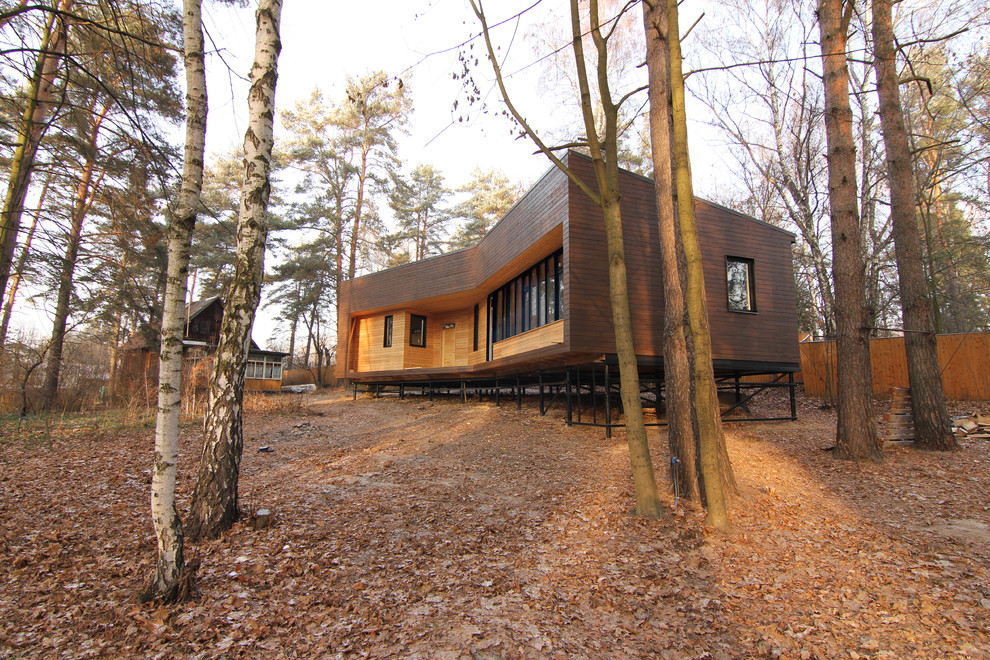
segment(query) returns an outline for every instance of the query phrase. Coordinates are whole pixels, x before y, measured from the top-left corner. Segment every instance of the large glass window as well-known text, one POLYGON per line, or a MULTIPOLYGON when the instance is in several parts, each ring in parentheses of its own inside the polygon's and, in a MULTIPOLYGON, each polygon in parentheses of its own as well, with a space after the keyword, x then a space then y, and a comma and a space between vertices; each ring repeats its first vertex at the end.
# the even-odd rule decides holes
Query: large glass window
POLYGON ((755 292, 754 263, 752 259, 727 256, 726 261, 728 306, 729 311, 752 312, 757 312, 755 292))
POLYGON ((426 338, 427 320, 426 316, 411 315, 410 330, 410 346, 422 347, 426 347, 426 338))
POLYGON ((538 327, 554 322, 562 318, 562 283, 563 263, 562 250, 558 250, 489 295, 488 302, 490 344, 538 327))

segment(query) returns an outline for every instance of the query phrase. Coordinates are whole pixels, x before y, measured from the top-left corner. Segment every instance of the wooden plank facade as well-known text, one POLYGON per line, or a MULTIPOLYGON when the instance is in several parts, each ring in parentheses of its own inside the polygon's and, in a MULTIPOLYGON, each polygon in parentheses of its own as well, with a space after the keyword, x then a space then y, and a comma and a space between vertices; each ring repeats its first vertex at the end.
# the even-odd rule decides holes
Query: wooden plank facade
MULTIPOLYGON (((602 213, 565 175, 553 168, 535 184, 477 246, 346 281, 340 290, 337 378, 363 382, 486 378, 554 371, 597 361, 615 352, 608 287, 608 264, 602 213)), ((712 328, 714 367, 721 373, 797 372, 800 360, 797 338, 796 298, 790 248, 793 238, 788 232, 702 200, 695 201, 704 257, 708 309, 712 328), (730 311, 726 259, 742 261, 751 274, 750 311, 730 311)), ((654 183, 647 179, 624 171, 621 180, 623 228, 636 351, 644 368, 662 369, 663 303, 654 183)), ((591 160, 572 151, 566 158, 571 168, 594 187, 591 160)))

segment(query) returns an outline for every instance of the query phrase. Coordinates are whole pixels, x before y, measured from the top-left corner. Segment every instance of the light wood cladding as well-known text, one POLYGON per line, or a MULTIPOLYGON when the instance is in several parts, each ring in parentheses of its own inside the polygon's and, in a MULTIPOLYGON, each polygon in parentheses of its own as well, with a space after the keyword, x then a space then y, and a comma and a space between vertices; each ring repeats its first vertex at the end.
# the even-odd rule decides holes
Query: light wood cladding
POLYGON ((498 342, 493 346, 493 355, 495 359, 499 359, 521 354, 538 349, 557 344, 562 344, 564 339, 564 321, 560 320, 544 326, 528 331, 498 342))
POLYGON ((352 338, 351 357, 351 369, 358 371, 374 371, 400 369, 404 367, 403 338, 407 333, 409 314, 393 314, 392 347, 384 347, 385 314, 355 319, 356 328, 352 338))

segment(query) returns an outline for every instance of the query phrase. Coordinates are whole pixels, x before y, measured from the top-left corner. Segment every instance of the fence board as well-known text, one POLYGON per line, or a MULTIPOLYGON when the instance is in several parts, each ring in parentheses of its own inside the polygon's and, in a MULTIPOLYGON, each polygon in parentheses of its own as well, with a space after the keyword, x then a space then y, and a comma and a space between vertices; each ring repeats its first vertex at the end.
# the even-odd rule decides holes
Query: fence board
MULTIPOLYGON (((938 351, 944 391, 947 399, 962 400, 990 400, 990 333, 944 334, 938 336, 938 351)), ((889 395, 891 388, 909 386, 903 337, 872 339, 870 345, 874 394, 884 396, 889 395)), ((801 365, 805 391, 807 395, 835 398, 836 351, 834 342, 801 342, 801 365)))

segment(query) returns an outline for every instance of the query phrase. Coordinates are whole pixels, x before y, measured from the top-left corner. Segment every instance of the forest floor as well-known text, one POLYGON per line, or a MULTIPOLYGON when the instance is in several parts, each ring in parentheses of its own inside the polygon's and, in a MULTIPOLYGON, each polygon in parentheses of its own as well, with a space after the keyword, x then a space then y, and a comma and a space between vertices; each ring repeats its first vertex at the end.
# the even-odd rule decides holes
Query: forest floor
MULTIPOLYGON (((859 465, 831 458, 835 417, 816 400, 800 399, 798 422, 729 423, 726 436, 740 490, 731 507, 733 531, 719 536, 703 526, 702 516, 665 495, 663 518, 651 521, 631 517, 632 489, 624 434, 606 440, 602 429, 565 426, 560 404, 542 418, 530 400, 522 407, 443 400, 351 397, 338 391, 272 401, 246 417, 240 496, 244 510, 273 509, 276 522, 260 531, 241 522, 219 540, 189 545, 186 556, 201 560, 195 599, 172 607, 140 604, 135 597, 150 575, 155 553, 148 506, 153 433, 149 420, 108 415, 0 424, 0 657, 130 657, 197 658, 286 657, 559 658, 937 658, 990 656, 990 440, 966 439, 957 453, 939 454, 888 446, 884 464, 859 465)), ((198 459, 198 423, 190 418, 183 426, 179 487, 180 512, 187 509, 198 459)), ((669 484, 664 432, 650 431, 661 488, 669 484)), ((786 414, 786 401, 778 395, 753 412, 786 414)), ((990 411, 986 402, 954 409, 990 411)))

